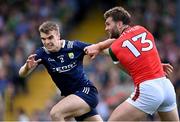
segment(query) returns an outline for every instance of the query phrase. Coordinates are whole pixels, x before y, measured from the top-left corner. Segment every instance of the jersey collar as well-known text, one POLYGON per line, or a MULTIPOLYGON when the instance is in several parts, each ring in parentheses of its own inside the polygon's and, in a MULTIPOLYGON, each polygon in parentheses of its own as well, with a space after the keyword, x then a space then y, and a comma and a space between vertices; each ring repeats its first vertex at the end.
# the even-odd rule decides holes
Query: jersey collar
POLYGON ((50 54, 50 52, 44 47, 42 47, 47 54, 50 54))
POLYGON ((61 40, 62 42, 62 47, 60 48, 64 48, 65 46, 65 40, 61 40))

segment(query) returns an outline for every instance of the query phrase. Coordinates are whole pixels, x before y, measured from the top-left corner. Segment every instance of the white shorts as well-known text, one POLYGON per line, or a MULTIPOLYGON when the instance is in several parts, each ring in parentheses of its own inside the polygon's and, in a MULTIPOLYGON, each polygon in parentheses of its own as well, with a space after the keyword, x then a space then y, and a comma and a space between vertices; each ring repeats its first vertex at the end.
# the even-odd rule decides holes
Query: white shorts
POLYGON ((174 88, 170 80, 165 77, 161 77, 163 78, 152 79, 154 80, 148 80, 141 83, 139 84, 141 85, 136 86, 135 90, 131 95, 126 101, 131 104, 135 107, 139 109, 148 114, 153 114, 157 111, 162 112, 167 112, 172 110, 177 106, 176 101, 176 96, 174 88))

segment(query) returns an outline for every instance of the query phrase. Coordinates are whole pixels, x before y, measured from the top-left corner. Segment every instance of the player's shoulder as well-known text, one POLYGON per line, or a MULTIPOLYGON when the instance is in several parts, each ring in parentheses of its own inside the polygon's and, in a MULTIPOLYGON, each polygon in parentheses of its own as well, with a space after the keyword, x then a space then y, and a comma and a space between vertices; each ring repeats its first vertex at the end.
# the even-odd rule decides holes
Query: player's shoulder
POLYGON ((138 31, 148 31, 146 27, 140 25, 136 25, 132 27, 133 30, 138 31))
POLYGON ((74 48, 74 46, 76 42, 76 40, 63 40, 65 39, 61 40, 62 42, 62 47, 60 48, 65 49, 69 49, 74 48))
POLYGON ((37 48, 35 52, 41 53, 45 52, 49 52, 48 51, 45 47, 41 47, 37 48))
POLYGON ((140 25, 137 25, 129 27, 126 31, 121 34, 120 39, 123 39, 124 41, 124 38, 131 38, 131 37, 141 33, 144 32, 148 32, 146 33, 150 32, 144 27, 140 25))
POLYGON ((67 45, 67 47, 69 47, 82 50, 87 46, 91 45, 92 44, 88 43, 78 40, 73 40, 75 41, 70 41, 67 45))
POLYGON ((130 32, 134 31, 132 32, 137 31, 148 30, 146 28, 140 25, 137 25, 130 27, 130 29, 128 29, 127 33, 130 32))
POLYGON ((64 40, 64 44, 63 48, 68 48, 66 49, 73 48, 74 48, 78 46, 81 42, 82 41, 76 40, 64 40))
POLYGON ((75 40, 64 40, 64 47, 62 48, 73 48, 73 47, 75 40))
POLYGON ((47 54, 51 54, 50 53, 45 47, 40 47, 36 49, 35 54, 36 54, 41 57, 42 56, 47 54))

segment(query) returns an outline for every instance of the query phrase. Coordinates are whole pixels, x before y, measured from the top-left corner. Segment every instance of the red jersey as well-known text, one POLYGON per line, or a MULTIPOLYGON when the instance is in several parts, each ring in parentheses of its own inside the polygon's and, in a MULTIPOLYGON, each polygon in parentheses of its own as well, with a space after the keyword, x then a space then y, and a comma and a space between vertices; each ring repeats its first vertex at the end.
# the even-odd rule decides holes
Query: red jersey
POLYGON ((132 77, 135 85, 136 85, 144 81, 153 79, 163 77, 165 76, 158 52, 156 47, 155 44, 153 35, 143 27, 141 26, 133 26, 135 27, 131 27, 124 31, 118 39, 114 41, 110 48, 110 53, 112 58, 115 62, 119 62, 127 71, 132 77))

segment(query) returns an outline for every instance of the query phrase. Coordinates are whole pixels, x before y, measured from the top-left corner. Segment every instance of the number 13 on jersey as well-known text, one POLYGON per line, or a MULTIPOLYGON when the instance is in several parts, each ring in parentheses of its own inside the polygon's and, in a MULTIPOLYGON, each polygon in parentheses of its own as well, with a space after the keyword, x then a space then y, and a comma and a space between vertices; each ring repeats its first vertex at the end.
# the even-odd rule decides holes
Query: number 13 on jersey
POLYGON ((142 47, 141 49, 139 52, 138 50, 129 40, 125 40, 122 44, 122 47, 127 48, 132 52, 135 57, 137 57, 141 55, 140 51, 141 51, 142 51, 142 52, 151 50, 153 48, 153 44, 152 41, 146 38, 147 37, 147 33, 145 32, 142 33, 137 35, 131 38, 135 43, 136 41, 140 40, 140 43, 143 44, 147 43, 149 45, 146 47, 142 47))

